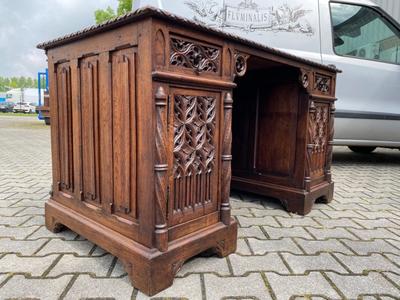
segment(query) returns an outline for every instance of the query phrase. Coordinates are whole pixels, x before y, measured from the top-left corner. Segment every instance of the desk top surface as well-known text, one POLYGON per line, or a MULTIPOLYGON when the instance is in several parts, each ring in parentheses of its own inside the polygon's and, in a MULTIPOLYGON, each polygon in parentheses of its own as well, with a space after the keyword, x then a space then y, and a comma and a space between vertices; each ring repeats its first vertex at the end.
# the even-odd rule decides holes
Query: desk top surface
POLYGON ((296 56, 269 46, 255 42, 221 30, 216 29, 194 21, 184 18, 154 7, 146 6, 97 25, 90 26, 81 30, 37 45, 37 48, 46 50, 68 44, 97 34, 117 28, 136 21, 151 17, 159 18, 197 30, 221 37, 243 45, 252 48, 264 51, 282 57, 287 58, 320 68, 333 72, 339 72, 341 71, 332 65, 326 65, 296 56))

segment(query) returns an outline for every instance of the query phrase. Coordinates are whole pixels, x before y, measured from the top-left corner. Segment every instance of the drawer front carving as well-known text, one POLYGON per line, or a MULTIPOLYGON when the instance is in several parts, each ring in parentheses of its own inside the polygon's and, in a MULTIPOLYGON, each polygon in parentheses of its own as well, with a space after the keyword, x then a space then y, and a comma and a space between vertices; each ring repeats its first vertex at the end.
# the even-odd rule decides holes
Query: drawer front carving
POLYGON ((56 67, 55 78, 57 94, 57 112, 59 128, 57 136, 59 170, 58 186, 61 191, 72 193, 74 192, 74 179, 73 142, 73 132, 72 128, 73 122, 72 116, 71 71, 71 67, 69 62, 65 62, 57 65, 56 67))
POLYGON ((194 214, 204 215, 206 206, 213 207, 216 211, 217 203, 217 181, 218 168, 217 164, 218 144, 217 119, 219 108, 219 96, 212 94, 197 95, 189 94, 177 93, 173 95, 173 126, 174 130, 173 137, 173 182, 172 191, 169 204, 172 215, 172 223, 178 223, 194 214))
POLYGON ((213 46, 206 45, 196 42, 191 41, 178 37, 170 37, 170 65, 175 66, 191 69, 197 73, 206 72, 215 73, 219 73, 220 67, 221 54, 221 50, 213 46))

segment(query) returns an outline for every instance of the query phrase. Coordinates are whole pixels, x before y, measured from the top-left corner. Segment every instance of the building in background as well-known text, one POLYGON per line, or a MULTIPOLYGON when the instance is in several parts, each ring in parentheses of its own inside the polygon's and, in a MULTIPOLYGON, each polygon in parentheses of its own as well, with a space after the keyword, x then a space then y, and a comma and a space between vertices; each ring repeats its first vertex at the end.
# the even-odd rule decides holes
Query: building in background
POLYGON ((384 10, 388 13, 396 20, 400 23, 400 0, 371 0, 381 6, 384 10))
MULTIPOLYGON (((38 94, 39 92, 37 88, 25 88, 23 89, 19 88, 15 88, 17 89, 13 89, 6 92, 6 99, 8 102, 12 102, 16 103, 21 102, 28 103, 32 103, 36 105, 38 104, 38 98, 39 98, 38 94)), ((41 97, 43 97, 43 89, 41 92, 41 97)))

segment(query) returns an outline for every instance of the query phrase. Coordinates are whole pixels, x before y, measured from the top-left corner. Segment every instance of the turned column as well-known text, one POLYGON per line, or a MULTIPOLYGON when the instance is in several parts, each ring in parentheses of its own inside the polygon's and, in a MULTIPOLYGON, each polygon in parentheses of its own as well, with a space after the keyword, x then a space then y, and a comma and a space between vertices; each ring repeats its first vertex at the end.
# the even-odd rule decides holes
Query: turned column
POLYGON ((155 212, 155 234, 156 246, 159 251, 164 252, 168 250, 168 238, 167 219, 166 215, 167 209, 167 172, 168 168, 166 151, 167 133, 166 115, 167 101, 167 96, 163 87, 159 86, 156 91, 155 97, 156 113, 156 127, 155 144, 156 148, 155 155, 155 212))

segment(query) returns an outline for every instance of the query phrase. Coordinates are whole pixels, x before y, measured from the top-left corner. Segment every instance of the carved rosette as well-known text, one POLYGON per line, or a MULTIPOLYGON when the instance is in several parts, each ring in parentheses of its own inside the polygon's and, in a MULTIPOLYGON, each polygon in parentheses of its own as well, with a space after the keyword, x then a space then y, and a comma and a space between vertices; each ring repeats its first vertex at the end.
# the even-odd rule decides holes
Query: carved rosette
POLYGON ((167 222, 166 212, 167 210, 167 171, 168 169, 166 147, 167 135, 166 128, 167 130, 166 118, 167 96, 162 85, 157 90, 155 95, 156 115, 156 130, 155 141, 156 145, 155 158, 156 162, 155 167, 155 197, 156 205, 155 214, 156 212, 155 224, 156 246, 162 252, 167 251, 168 247, 167 222))
POLYGON ((212 174, 215 162, 215 141, 214 141, 216 121, 216 98, 212 96, 201 96, 175 95, 174 100, 174 165, 173 175, 174 177, 174 190, 173 207, 174 211, 181 211, 198 206, 203 206, 207 203, 213 201, 212 196, 212 174))
POLYGON ((182 38, 171 37, 170 42, 170 46, 171 50, 170 55, 170 64, 174 66, 178 66, 186 68, 193 69, 196 73, 207 72, 218 73, 220 69, 220 64, 221 52, 218 48, 189 41, 181 39, 182 38))
POLYGON ((231 153, 232 137, 232 115, 233 101, 231 93, 225 93, 224 106, 223 134, 222 157, 222 176, 221 199, 221 221, 226 225, 230 225, 231 212, 229 200, 230 193, 231 173, 231 165, 232 157, 231 153))
POLYGON ((331 81, 332 81, 331 77, 316 73, 315 76, 315 78, 314 89, 318 91, 323 94, 330 94, 331 90, 331 81))
POLYGON ((234 71, 235 75, 240 77, 244 76, 247 71, 247 59, 250 57, 247 55, 242 53, 236 52, 234 56, 234 71))

